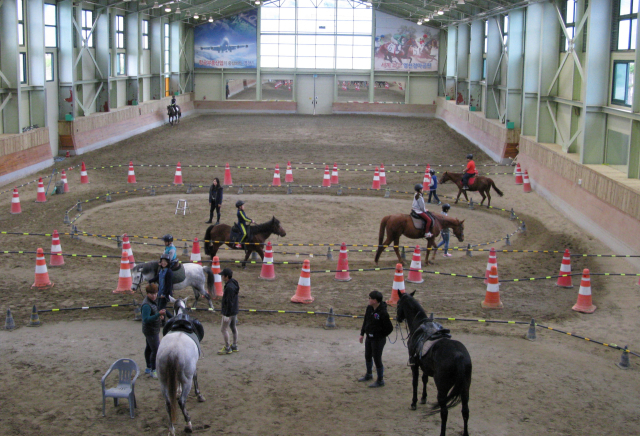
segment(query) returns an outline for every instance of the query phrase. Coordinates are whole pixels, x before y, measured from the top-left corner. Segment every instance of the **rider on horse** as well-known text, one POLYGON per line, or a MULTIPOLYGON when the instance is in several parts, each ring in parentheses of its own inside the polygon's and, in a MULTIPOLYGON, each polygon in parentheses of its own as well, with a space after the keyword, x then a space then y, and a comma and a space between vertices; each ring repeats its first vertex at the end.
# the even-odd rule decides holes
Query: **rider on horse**
POLYGON ((412 211, 416 214, 420 216, 425 222, 425 238, 430 238, 434 235, 428 230, 430 230, 432 222, 431 218, 428 216, 424 201, 422 192, 423 190, 423 184, 416 184, 414 188, 416 192, 412 205, 412 211))
POLYGON ((238 200, 236 203, 238 223, 238 225, 242 233, 242 237, 236 246, 236 248, 242 248, 242 243, 245 239, 247 235, 247 226, 253 223, 251 219, 247 217, 244 211, 244 201, 238 200))
POLYGON ((165 247, 164 254, 165 254, 169 256, 169 262, 170 264, 174 263, 177 259, 177 250, 173 243, 174 238, 171 234, 167 234, 162 237, 162 239, 165 243, 165 247))
POLYGON ((175 96, 172 96, 171 102, 171 106, 175 109, 176 105, 176 100, 175 96))
POLYGON ((463 183, 463 187, 464 191, 469 189, 468 183, 469 179, 477 174, 475 163, 473 160, 473 155, 468 153, 467 158, 468 162, 464 172, 462 181, 463 183))

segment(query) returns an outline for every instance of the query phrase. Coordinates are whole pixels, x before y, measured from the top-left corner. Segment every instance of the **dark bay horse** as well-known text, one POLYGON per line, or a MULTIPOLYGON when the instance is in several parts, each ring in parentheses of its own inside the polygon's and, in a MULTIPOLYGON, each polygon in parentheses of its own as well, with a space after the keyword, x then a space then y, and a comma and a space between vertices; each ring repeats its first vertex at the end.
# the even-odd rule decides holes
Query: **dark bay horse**
MULTIPOLYGON (((481 206, 486 198, 488 198, 487 208, 490 206, 491 200, 490 190, 492 187, 501 198, 503 196, 503 192, 498 189, 491 178, 482 176, 476 176, 474 182, 469 184, 469 191, 478 191, 482 197, 482 201, 480 203, 481 206)), ((455 201, 457 204, 461 194, 463 193, 466 200, 468 201, 466 190, 463 190, 462 173, 454 173, 445 171, 440 181, 441 185, 448 181, 451 181, 458 186, 459 191, 455 201)))
MULTIPOLYGON (((416 229, 413 223, 411 216, 407 214, 397 214, 383 217, 380 224, 379 237, 379 244, 375 258, 375 264, 377 265, 381 254, 387 245, 393 242, 395 252, 400 263, 404 264, 399 251, 399 242, 401 235, 411 239, 419 239, 424 237, 422 229, 416 229), (386 231, 387 237, 383 244, 382 242, 386 231)), ((437 250, 437 245, 435 241, 442 229, 452 229, 454 234, 460 242, 464 242, 464 220, 461 221, 457 219, 434 213, 433 215, 435 219, 433 225, 432 237, 428 239, 427 249, 425 257, 425 265, 430 264, 429 260, 430 248, 432 248, 434 261, 437 250)))
MULTIPOLYGON (((251 234, 250 239, 245 241, 245 248, 246 255, 243 263, 243 267, 253 251, 258 253, 261 259, 264 259, 264 253, 261 245, 273 234, 283 237, 286 236, 286 232, 277 218, 272 217, 272 219, 264 223, 251 226, 251 234)), ((224 224, 213 225, 208 227, 205 234, 205 242, 204 246, 205 254, 211 256, 212 260, 216 254, 220 246, 224 243, 235 250, 235 243, 229 243, 231 226, 224 224)))
POLYGON ((167 114, 169 118, 169 122, 171 125, 178 124, 180 120, 181 116, 181 110, 179 106, 178 105, 172 106, 174 105, 171 105, 167 106, 167 114))
POLYGON ((463 436, 468 436, 469 400, 469 394, 472 375, 472 364, 470 356, 466 348, 461 342, 451 339, 448 330, 443 329, 441 325, 435 322, 432 317, 428 317, 420 305, 413 297, 415 291, 410 295, 401 292, 397 307, 397 322, 407 321, 410 331, 408 348, 410 357, 413 380, 413 393, 411 409, 416 411, 418 381, 420 368, 423 373, 423 391, 420 404, 426 404, 427 395, 426 388, 429 376, 433 377, 437 390, 437 402, 428 414, 431 415, 440 412, 441 420, 441 436, 445 436, 448 413, 448 409, 462 403, 462 415, 464 423, 463 436))

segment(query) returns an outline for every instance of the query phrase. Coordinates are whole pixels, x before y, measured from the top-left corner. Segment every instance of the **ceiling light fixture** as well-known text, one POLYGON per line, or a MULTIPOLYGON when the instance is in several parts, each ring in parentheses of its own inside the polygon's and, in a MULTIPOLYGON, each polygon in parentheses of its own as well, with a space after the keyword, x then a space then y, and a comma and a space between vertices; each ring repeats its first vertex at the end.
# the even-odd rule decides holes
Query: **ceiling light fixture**
POLYGON ((179 6, 178 6, 175 12, 176 14, 180 14, 181 12, 181 10, 179 6))
POLYGON ((422 20, 418 20, 417 23, 417 25, 422 25, 423 21, 422 23, 422 20))
POLYGON ((214 21, 212 16, 210 16, 208 20, 211 24, 213 21, 214 21))
POLYGON ((439 15, 443 15, 444 13, 442 9, 441 9, 439 10, 438 10, 437 14, 439 15))
POLYGON ((255 5, 258 6, 262 3, 261 2, 260 0, 255 0, 255 5))
POLYGON ((430 17, 426 17, 425 20, 426 22, 430 21, 430 17))
POLYGON ((171 5, 167 4, 164 9, 165 12, 170 13, 172 11, 170 6, 171 5))
POLYGON ((193 18, 197 20, 198 19, 200 18, 198 13, 196 12, 193 16, 193 18))
POLYGON ((154 4, 153 8, 157 8, 156 9, 160 7, 158 2, 156 1, 154 4))

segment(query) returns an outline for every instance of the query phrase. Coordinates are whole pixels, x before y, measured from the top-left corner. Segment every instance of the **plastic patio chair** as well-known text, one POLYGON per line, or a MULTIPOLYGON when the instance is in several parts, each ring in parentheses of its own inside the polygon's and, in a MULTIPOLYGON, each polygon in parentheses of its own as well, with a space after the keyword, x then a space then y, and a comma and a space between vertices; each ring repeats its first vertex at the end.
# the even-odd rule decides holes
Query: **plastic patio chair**
POLYGON ((102 408, 102 413, 105 417, 105 405, 107 396, 114 398, 114 406, 118 406, 118 398, 127 398, 129 403, 130 413, 131 418, 134 418, 134 410, 137 406, 135 396, 135 382, 139 374, 139 370, 136 362, 130 359, 120 359, 113 363, 101 380, 102 386, 103 403, 102 408), (105 389, 105 381, 111 372, 116 369, 120 372, 117 386, 115 388, 105 389))

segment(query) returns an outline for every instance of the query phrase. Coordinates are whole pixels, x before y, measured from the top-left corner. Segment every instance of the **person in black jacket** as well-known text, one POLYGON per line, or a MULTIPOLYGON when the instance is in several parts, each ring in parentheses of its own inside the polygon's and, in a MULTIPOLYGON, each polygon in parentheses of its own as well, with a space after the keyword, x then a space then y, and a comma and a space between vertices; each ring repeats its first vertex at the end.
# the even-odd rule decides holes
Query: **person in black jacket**
POLYGON ((213 214, 215 209, 217 215, 217 220, 215 224, 219 224, 221 213, 221 206, 223 198, 223 188, 220 184, 219 178, 215 177, 209 191, 210 215, 209 220, 205 223, 212 223, 213 214))
POLYGON ((358 380, 362 383, 373 379, 372 373, 373 363, 375 362, 377 373, 377 380, 368 387, 373 388, 381 387, 385 384, 383 379, 384 369, 381 358, 386 341, 387 336, 394 330, 387 309, 387 305, 383 300, 383 296, 381 292, 377 291, 372 291, 369 295, 369 300, 360 334, 360 344, 366 336, 365 347, 366 374, 358 380))
POLYGON ((157 380, 156 367, 156 355, 160 341, 159 337, 160 327, 166 311, 165 309, 159 309, 157 305, 157 298, 158 286, 155 284, 149 284, 146 288, 146 297, 141 304, 142 326, 142 331, 145 337, 146 342, 146 346, 144 354, 146 363, 146 369, 144 373, 157 380))
POLYGON ((239 286, 238 281, 232 278, 233 274, 231 269, 226 268, 221 271, 221 278, 225 283, 221 304, 221 312, 222 316, 221 329, 225 344, 218 353, 221 355, 239 351, 237 345, 238 334, 236 325, 237 315, 239 311, 239 286), (230 344, 228 329, 231 329, 234 341, 230 344))

